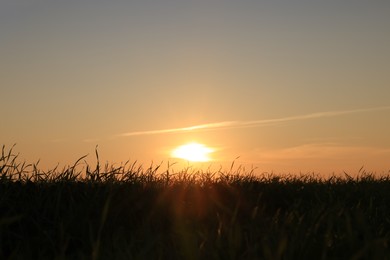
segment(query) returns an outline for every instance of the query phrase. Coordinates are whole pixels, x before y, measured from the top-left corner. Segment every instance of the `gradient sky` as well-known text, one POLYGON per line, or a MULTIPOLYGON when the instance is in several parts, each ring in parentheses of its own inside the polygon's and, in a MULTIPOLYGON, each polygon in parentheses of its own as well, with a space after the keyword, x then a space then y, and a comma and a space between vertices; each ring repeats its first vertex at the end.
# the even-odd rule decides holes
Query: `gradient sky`
POLYGON ((102 160, 112 163, 137 160, 141 163, 176 161, 169 156, 172 149, 187 142, 196 141, 216 149, 213 165, 228 165, 238 156, 237 164, 258 168, 256 172, 294 173, 305 172, 329 173, 346 171, 354 175, 363 165, 368 172, 388 173, 390 166, 390 1, 331 0, 327 1, 305 0, 240 1, 166 0, 119 1, 87 0, 51 1, 47 0, 0 0, 0 95, 1 99, 0 142, 8 147, 16 143, 15 151, 20 152, 20 158, 33 162, 41 159, 40 165, 50 168, 57 164, 66 165, 89 153, 88 161, 94 163, 94 149, 97 144, 102 160))

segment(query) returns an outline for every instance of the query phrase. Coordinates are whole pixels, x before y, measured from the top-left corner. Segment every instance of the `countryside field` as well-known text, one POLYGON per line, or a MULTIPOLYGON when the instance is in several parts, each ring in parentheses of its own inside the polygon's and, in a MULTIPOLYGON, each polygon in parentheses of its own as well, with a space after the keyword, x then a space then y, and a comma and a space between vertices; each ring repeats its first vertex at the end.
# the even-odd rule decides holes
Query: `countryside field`
POLYGON ((232 166, 230 171, 207 172, 187 168, 177 172, 160 169, 159 165, 144 167, 129 163, 117 167, 97 164, 93 166, 83 164, 83 157, 73 165, 60 170, 42 171, 36 166, 20 162, 14 152, 3 147, 0 162, 0 259, 7 259, 390 259, 390 176, 375 176, 361 169, 357 177, 344 176, 324 178, 314 175, 287 175, 245 173, 232 166))

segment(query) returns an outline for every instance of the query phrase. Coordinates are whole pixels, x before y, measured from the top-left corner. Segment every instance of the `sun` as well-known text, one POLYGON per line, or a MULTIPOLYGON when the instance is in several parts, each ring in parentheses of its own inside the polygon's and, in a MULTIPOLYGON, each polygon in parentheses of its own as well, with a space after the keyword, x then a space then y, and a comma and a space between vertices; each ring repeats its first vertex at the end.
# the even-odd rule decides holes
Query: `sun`
POLYGON ((194 143, 189 143, 178 147, 172 151, 171 156, 174 158, 178 158, 193 162, 206 162, 211 161, 211 159, 209 155, 215 150, 202 144, 197 143, 193 142, 194 143))

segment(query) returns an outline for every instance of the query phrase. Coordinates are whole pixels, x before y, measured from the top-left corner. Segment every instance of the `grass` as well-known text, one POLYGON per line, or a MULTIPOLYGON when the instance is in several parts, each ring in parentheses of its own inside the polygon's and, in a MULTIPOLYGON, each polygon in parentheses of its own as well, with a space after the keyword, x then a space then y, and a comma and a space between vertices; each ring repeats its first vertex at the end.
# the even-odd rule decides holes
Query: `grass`
POLYGON ((176 172, 161 170, 160 165, 152 165, 147 168, 128 163, 116 167, 108 165, 101 166, 99 162, 93 168, 83 162, 83 156, 75 164, 61 170, 55 169, 44 172, 35 165, 18 162, 17 155, 3 146, 0 162, 0 259, 389 259, 390 217, 390 176, 377 177, 363 171, 356 179, 349 176, 324 179, 314 175, 287 176, 246 174, 239 170, 208 172, 197 171, 189 168, 176 172))

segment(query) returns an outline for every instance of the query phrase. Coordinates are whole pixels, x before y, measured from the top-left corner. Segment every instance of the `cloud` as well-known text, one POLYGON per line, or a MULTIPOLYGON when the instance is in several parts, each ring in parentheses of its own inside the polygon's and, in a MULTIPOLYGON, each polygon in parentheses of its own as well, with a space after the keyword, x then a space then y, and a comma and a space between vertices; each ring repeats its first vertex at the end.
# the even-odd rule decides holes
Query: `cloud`
POLYGON ((301 160, 320 159, 322 160, 327 159, 335 161, 336 160, 345 162, 347 158, 354 159, 359 158, 363 159, 366 157, 372 157, 377 158, 386 156, 390 154, 390 149, 375 147, 345 145, 336 143, 309 143, 296 146, 278 149, 258 149, 253 153, 256 158, 262 158, 265 162, 266 160, 278 162, 282 160, 301 160))
POLYGON ((326 176, 327 174, 347 172, 353 174, 357 174, 362 166, 365 172, 382 174, 387 173, 390 165, 388 159, 390 155, 390 148, 367 146, 357 146, 334 143, 309 143, 290 147, 276 149, 268 148, 257 148, 242 155, 241 158, 246 158, 243 163, 257 166, 261 170, 265 172, 274 172, 279 173, 288 171, 292 173, 307 172, 320 172, 326 176))
POLYGON ((120 136, 131 136, 148 135, 163 134, 170 133, 189 132, 205 130, 210 130, 228 128, 236 127, 239 122, 237 121, 226 121, 224 122, 220 122, 205 124, 198 125, 180 128, 163 129, 157 130, 137 131, 120 134, 120 136))
POLYGON ((239 128, 254 127, 258 127, 287 122, 322 118, 331 117, 367 112, 390 110, 390 106, 384 106, 380 107, 366 108, 350 110, 331 111, 314 113, 280 118, 258 120, 240 121, 226 121, 203 124, 179 128, 162 129, 154 130, 138 131, 123 133, 119 135, 123 137, 128 136, 157 135, 156 134, 180 133, 184 132, 207 131, 228 129, 239 128))

